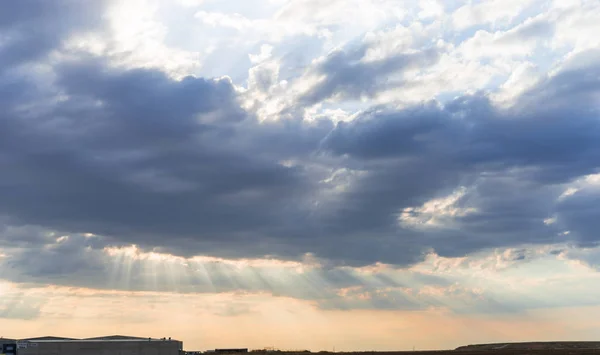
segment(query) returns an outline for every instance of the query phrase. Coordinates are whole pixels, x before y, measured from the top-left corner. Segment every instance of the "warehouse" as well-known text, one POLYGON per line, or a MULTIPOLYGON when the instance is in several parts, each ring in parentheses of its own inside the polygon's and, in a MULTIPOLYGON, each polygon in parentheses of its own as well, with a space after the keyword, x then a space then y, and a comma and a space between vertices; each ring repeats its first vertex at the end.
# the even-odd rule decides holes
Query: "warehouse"
POLYGON ((165 338, 159 339, 122 336, 107 336, 103 337, 81 339, 50 337, 31 338, 18 340, 15 342, 17 351, 15 355, 181 355, 184 344, 180 341, 165 338))
POLYGON ((12 355, 16 354, 16 339, 12 339, 8 338, 0 337, 0 354, 12 355))

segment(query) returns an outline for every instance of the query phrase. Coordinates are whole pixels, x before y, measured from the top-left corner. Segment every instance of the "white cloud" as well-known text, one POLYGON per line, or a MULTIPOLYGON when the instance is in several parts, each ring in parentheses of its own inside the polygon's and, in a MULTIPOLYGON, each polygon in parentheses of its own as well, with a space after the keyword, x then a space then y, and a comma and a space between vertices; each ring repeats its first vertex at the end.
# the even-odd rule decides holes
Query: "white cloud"
POLYGON ((260 48, 260 53, 258 54, 249 54, 249 58, 252 63, 255 64, 262 62, 272 57, 273 46, 272 46, 268 44, 263 44, 260 48))
MULTIPOLYGON (((267 61, 253 67, 249 70, 248 89, 254 92, 257 91, 261 93, 269 93, 271 87, 278 84, 279 64, 277 61, 267 61)), ((265 99, 265 96, 255 97, 258 99, 265 99)))
POLYGON ((477 25, 490 24, 494 27, 508 24, 529 6, 533 4, 536 0, 485 0, 477 2, 470 2, 454 11, 452 15, 452 21, 456 29, 461 30, 477 25))
POLYGON ((500 104, 505 105, 509 105, 524 92, 538 83, 542 76, 536 65, 531 62, 527 61, 518 65, 510 75, 506 81, 501 85, 498 92, 493 95, 493 99, 500 104))
MULTIPOLYGON (((257 16, 249 17, 237 12, 222 12, 214 10, 203 10, 196 12, 195 17, 200 21, 208 26, 229 28, 240 32, 233 36, 235 42, 253 43, 267 40, 274 43, 281 43, 284 39, 298 35, 303 35, 325 39, 330 42, 329 48, 339 45, 365 32, 379 27, 381 23, 388 21, 397 21, 405 17, 405 9, 400 2, 389 0, 337 0, 326 2, 318 0, 292 0, 270 3, 269 10, 258 12, 257 16), (273 11, 273 4, 278 6, 273 11)), ((262 7, 257 3, 257 8, 262 7)))
POLYGON ((596 174, 592 174, 585 177, 585 182, 590 185, 597 186, 595 187, 600 187, 600 173, 596 174))
POLYGON ((559 200, 560 200, 564 199, 573 195, 579 191, 579 189, 574 187, 569 187, 559 196, 559 200))
POLYGON ((563 47, 571 47, 576 53, 588 49, 600 47, 600 37, 596 34, 600 32, 600 2, 584 0, 582 1, 556 1, 552 9, 557 18, 555 34, 552 43, 554 49, 559 49, 563 47))
POLYGON ((466 195, 468 189, 461 187, 448 196, 431 200, 418 207, 410 207, 403 209, 398 218, 400 225, 412 228, 422 228, 433 227, 440 228, 451 227, 454 218, 461 217, 477 212, 477 209, 470 207, 462 207, 458 206, 459 201, 466 195))
POLYGON ((198 7, 202 5, 207 1, 205 0, 175 0, 176 3, 184 7, 189 7, 187 8, 194 7, 198 7))
POLYGON ((600 189, 600 174, 591 174, 582 177, 574 181, 566 186, 564 190, 558 198, 559 202, 560 201, 567 199, 577 194, 584 194, 600 189))
POLYGON ((325 2, 318 0, 291 0, 276 13, 275 18, 279 21, 289 21, 297 23, 306 23, 315 26, 349 25, 359 29, 372 28, 387 20, 401 20, 405 15, 405 5, 402 1, 380 0, 336 0, 325 2))
POLYGON ((420 10, 418 14, 419 18, 423 19, 427 19, 433 17, 439 17, 445 14, 445 10, 442 2, 438 0, 423 0, 419 2, 420 10))
POLYGON ((365 34, 363 41, 369 47, 362 61, 368 62, 371 61, 381 60, 396 54, 402 53, 412 48, 416 41, 419 41, 426 37, 433 35, 430 27, 426 27, 417 22, 408 26, 398 25, 389 30, 384 30, 372 31, 365 34))
POLYGON ((281 42, 286 38, 301 34, 311 36, 326 37, 329 32, 325 29, 320 28, 314 24, 297 21, 293 19, 287 21, 268 17, 252 19, 238 13, 228 13, 212 11, 199 11, 193 16, 207 26, 227 28, 233 29, 239 32, 234 38, 239 42, 246 42, 250 43, 254 42, 267 40, 275 43, 281 42))
POLYGON ((226 13, 216 12, 198 11, 194 16, 201 21, 207 25, 215 27, 218 26, 223 27, 227 27, 235 29, 241 31, 258 26, 262 23, 258 21, 253 21, 249 19, 238 13, 226 13))
POLYGON ((158 4, 149 0, 132 0, 124 2, 114 2, 105 16, 108 23, 108 31, 81 34, 70 38, 66 45, 67 49, 87 51, 95 55, 108 57, 114 65, 124 66, 130 68, 144 67, 161 69, 175 77, 179 77, 192 74, 201 66, 202 53, 184 50, 166 45, 165 41, 168 31, 167 27, 157 19, 158 4))
POLYGON ((484 63, 475 59, 467 59, 463 57, 450 45, 441 45, 447 48, 436 64, 429 68, 406 74, 403 81, 407 83, 401 90, 393 89, 382 92, 377 98, 377 102, 399 105, 408 105, 432 99, 438 95, 448 93, 471 93, 484 88, 497 76, 506 74, 509 69, 501 67, 498 62, 484 63))
POLYGON ((542 17, 528 19, 523 23, 508 30, 504 31, 497 31, 493 33, 483 30, 477 31, 474 36, 463 42, 457 49, 461 54, 467 58, 474 59, 487 58, 510 57, 528 57, 532 55, 537 46, 544 45, 544 40, 549 40, 552 33, 547 19, 542 17))
POLYGON ((366 175, 366 171, 347 169, 349 168, 342 168, 332 171, 328 177, 321 181, 321 183, 327 185, 327 191, 334 194, 343 192, 350 188, 355 181, 362 176, 366 175))

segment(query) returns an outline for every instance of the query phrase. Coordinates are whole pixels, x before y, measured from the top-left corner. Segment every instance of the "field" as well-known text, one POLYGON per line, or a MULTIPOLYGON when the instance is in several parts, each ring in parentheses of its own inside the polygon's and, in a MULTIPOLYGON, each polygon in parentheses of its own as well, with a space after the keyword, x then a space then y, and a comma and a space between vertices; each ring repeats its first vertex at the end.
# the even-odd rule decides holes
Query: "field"
POLYGON ((429 351, 418 351, 388 352, 358 352, 340 353, 346 355, 408 355, 412 354, 417 355, 488 355, 581 355, 589 355, 593 354, 596 355, 600 354, 600 349, 543 349, 539 350, 529 349, 500 349, 498 350, 471 350, 467 351, 455 350, 429 351))
POLYGON ((387 352, 337 352, 299 353, 289 353, 291 354, 304 355, 308 354, 329 355, 412 355, 410 354, 419 355, 589 355, 596 355, 600 354, 600 349, 499 349, 497 350, 450 350, 428 351, 409 351, 387 352))
POLYGON ((528 343, 516 343, 484 344, 463 346, 453 350, 427 351, 365 352, 320 352, 316 353, 304 352, 288 352, 254 351, 251 353, 272 355, 279 353, 282 355, 305 355, 309 354, 328 355, 406 355, 414 354, 415 355, 587 355, 589 354, 600 355, 600 342, 532 342, 528 343))

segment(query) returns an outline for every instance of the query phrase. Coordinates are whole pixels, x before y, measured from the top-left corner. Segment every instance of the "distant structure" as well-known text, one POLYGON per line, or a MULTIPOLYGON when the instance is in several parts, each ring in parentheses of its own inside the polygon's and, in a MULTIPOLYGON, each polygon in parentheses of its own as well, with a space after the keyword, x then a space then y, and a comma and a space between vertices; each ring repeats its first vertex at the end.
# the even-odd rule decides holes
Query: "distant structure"
POLYGON ((248 348, 233 348, 231 349, 215 349, 215 353, 227 354, 244 353, 248 353, 248 348))
POLYGON ((5 338, 1 337, 0 340, 0 351, 2 354, 11 355, 15 355, 16 353, 16 339, 5 338))
POLYGON ((38 341, 49 341, 74 340, 78 340, 75 338, 58 337, 54 336, 44 336, 40 337, 20 339, 20 341, 29 341, 33 342, 38 341))
POLYGON ((79 339, 50 336, 20 339, 10 339, 0 338, 0 348, 2 354, 11 355, 100 355, 104 354, 119 355, 179 355, 183 353, 183 344, 181 341, 164 338, 159 339, 143 337, 137 337, 118 335, 79 339))

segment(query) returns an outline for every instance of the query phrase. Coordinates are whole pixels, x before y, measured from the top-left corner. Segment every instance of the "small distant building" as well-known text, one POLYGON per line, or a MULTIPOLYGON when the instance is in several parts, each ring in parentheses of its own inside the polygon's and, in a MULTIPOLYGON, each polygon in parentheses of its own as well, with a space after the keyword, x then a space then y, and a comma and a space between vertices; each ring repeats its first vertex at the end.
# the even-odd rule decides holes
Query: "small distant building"
POLYGON ((215 349, 215 353, 227 354, 238 353, 248 353, 248 348, 231 348, 229 349, 215 349))

